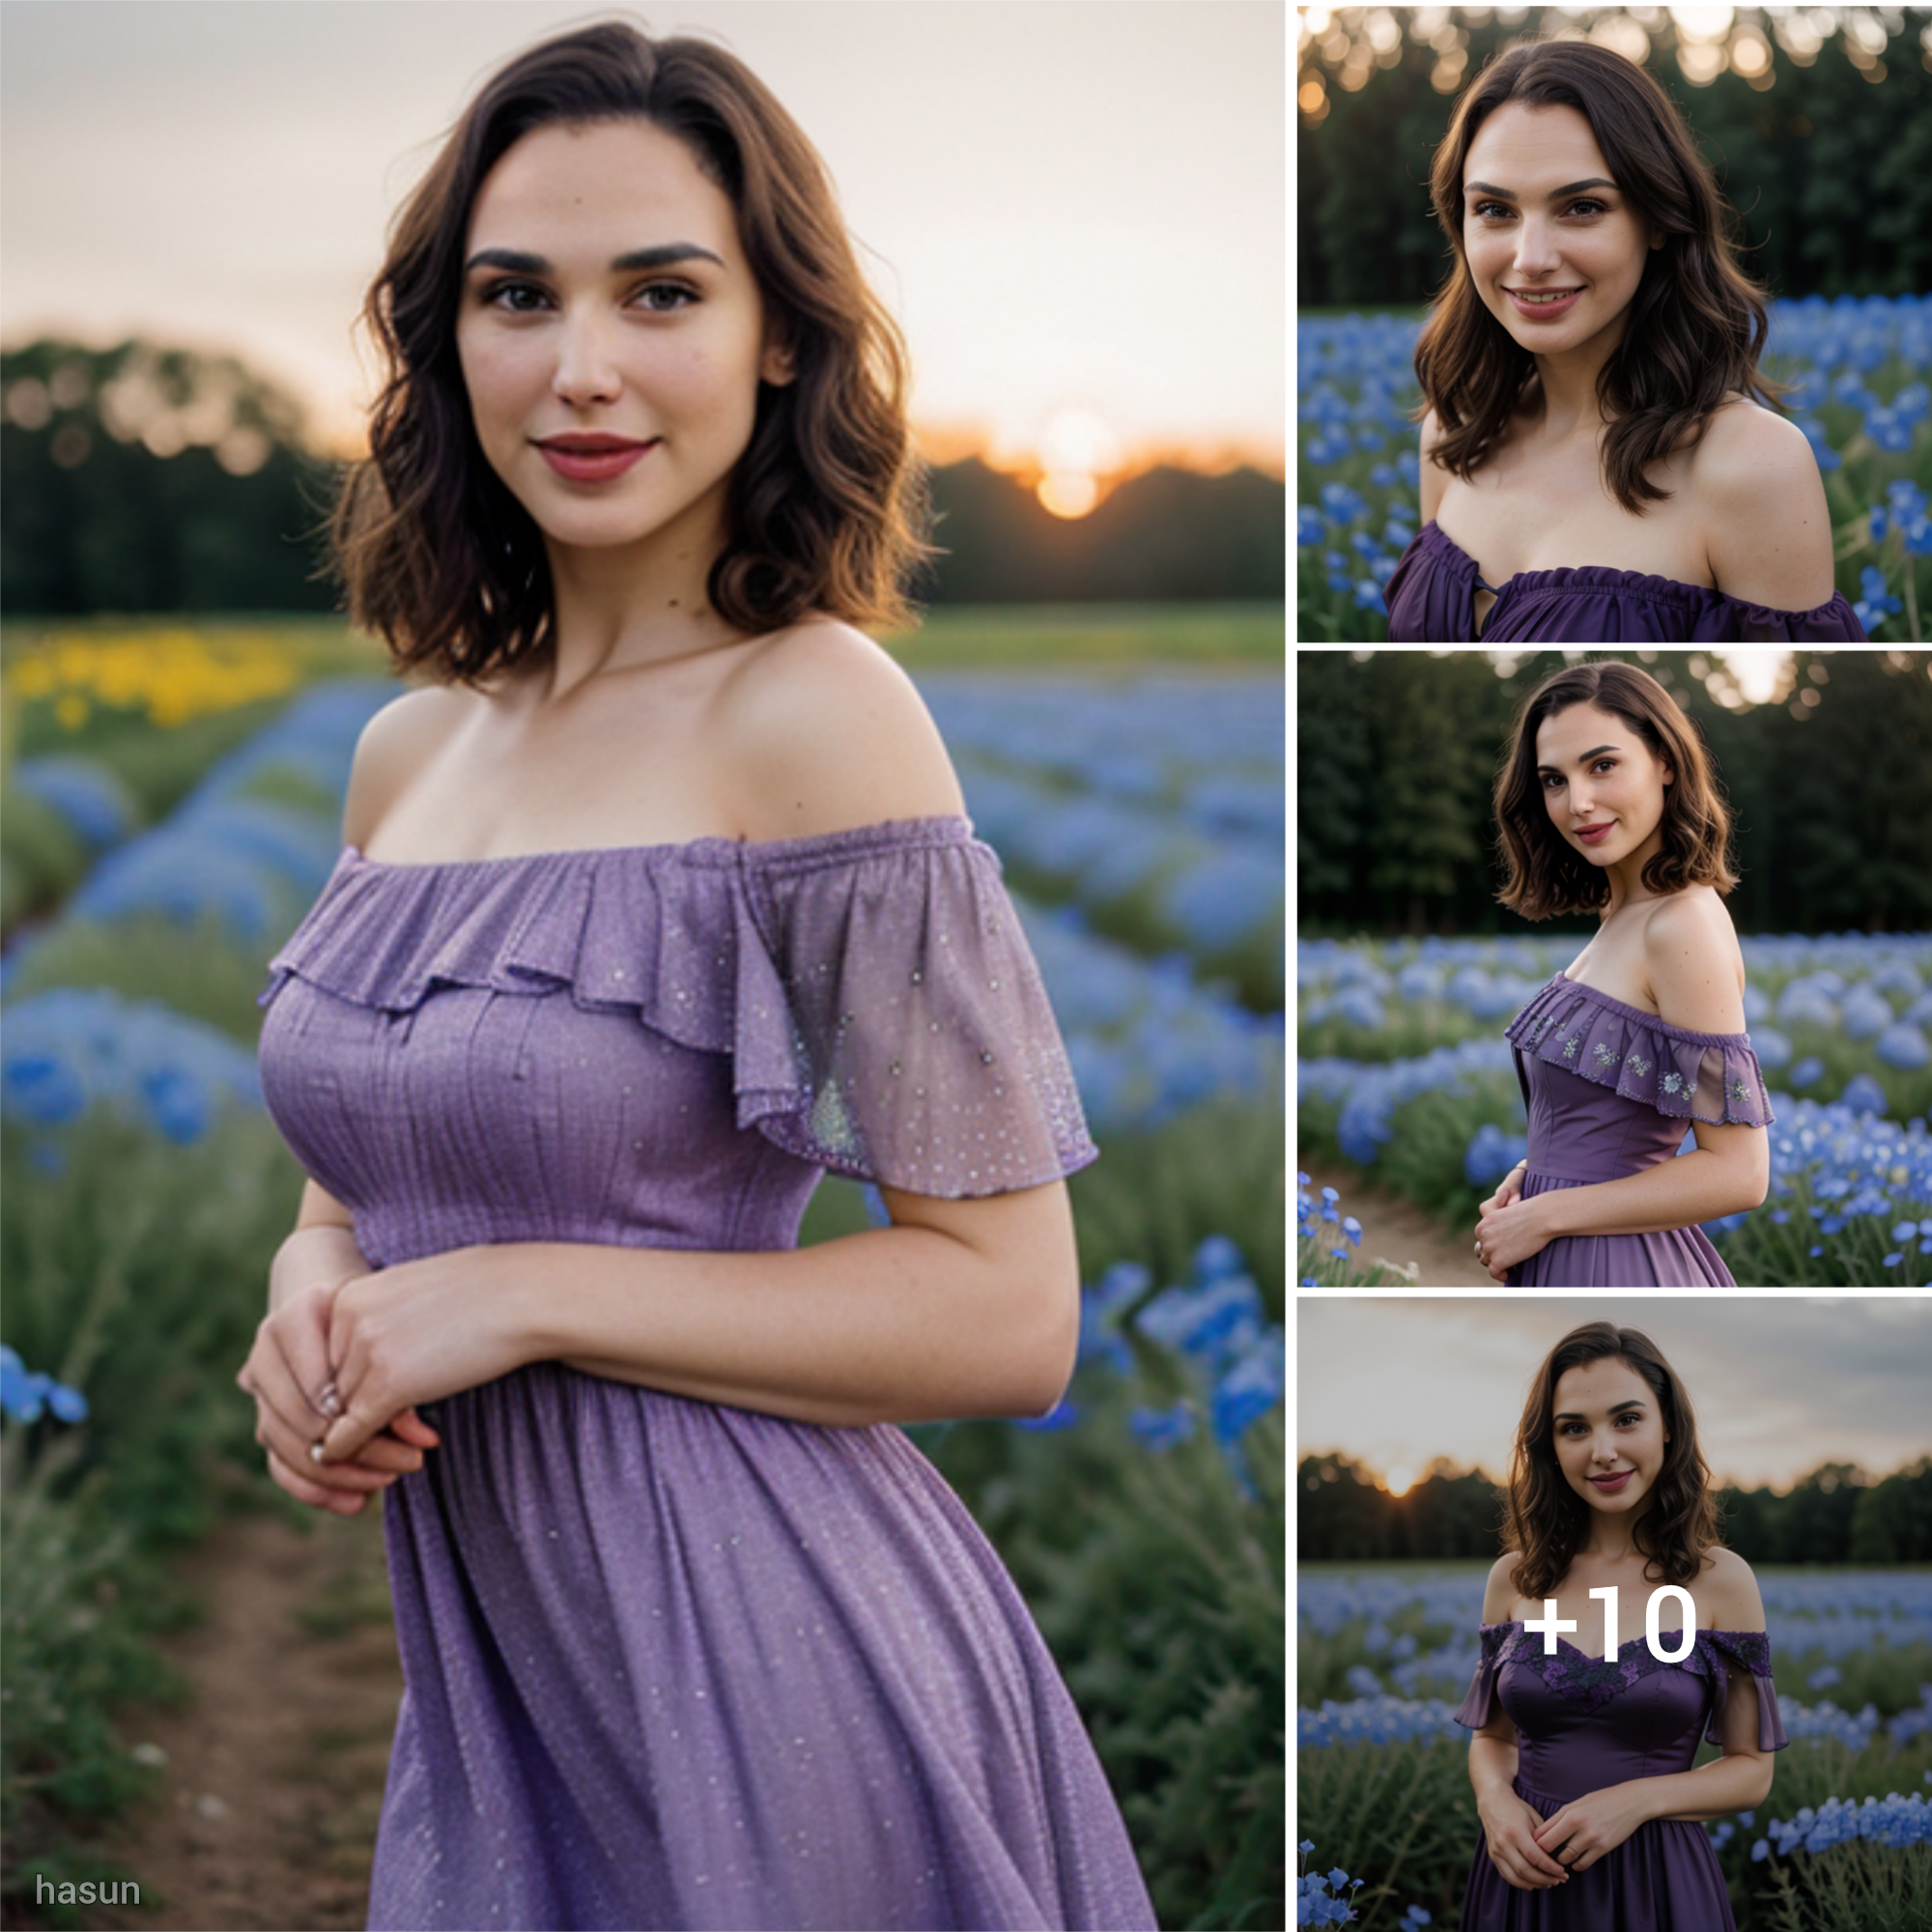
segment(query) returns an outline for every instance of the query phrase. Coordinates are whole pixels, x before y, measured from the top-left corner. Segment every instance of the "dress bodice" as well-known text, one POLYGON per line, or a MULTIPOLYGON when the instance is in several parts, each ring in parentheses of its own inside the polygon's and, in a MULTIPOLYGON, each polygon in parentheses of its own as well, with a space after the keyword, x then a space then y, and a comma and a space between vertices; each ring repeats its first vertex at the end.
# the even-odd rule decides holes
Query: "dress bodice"
MULTIPOLYGON (((1700 1738, 1720 1745, 1723 1712, 1738 1684, 1748 1681, 1756 1690, 1758 1749, 1775 1750, 1787 1744, 1773 1685, 1769 1638, 1764 1633, 1696 1630, 1691 1650, 1679 1663, 1658 1660, 1642 1635, 1623 1643, 1615 1658, 1592 1659, 1559 1637, 1553 1654, 1546 1655, 1543 1635, 1516 1620, 1481 1627, 1482 1658, 1456 1720, 1473 1729, 1492 1720, 1498 1704, 1518 1729, 1519 1782, 1560 1804, 1634 1778, 1690 1771, 1700 1738)), ((1681 1644, 1681 1631, 1660 1633, 1660 1645, 1673 1653, 1681 1644)))
POLYGON ((1095 1159, 1063 1044, 995 855, 961 817, 932 817, 763 843, 724 839, 419 865, 379 863, 347 846, 314 905, 271 961, 259 1051, 264 1094, 275 1124, 305 1169, 354 1212, 357 1241, 373 1266, 486 1242, 541 1240, 749 1249, 787 1248, 823 1171, 953 1199, 1041 1184, 1095 1159))
POLYGON ((1552 977, 1505 1030, 1523 1089, 1528 1119, 1528 1168, 1537 1175, 1588 1183, 1639 1173, 1675 1153, 1690 1122, 1769 1125, 1775 1119, 1748 1034, 1715 1035, 1679 1027, 1558 974, 1552 977))

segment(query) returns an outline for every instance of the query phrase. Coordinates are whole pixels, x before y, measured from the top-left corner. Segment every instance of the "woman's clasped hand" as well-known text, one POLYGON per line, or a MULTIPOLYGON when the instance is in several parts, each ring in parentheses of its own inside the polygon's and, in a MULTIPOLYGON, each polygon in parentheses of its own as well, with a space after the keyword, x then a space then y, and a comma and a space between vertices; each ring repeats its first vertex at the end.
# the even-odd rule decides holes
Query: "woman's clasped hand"
POLYGON ((422 1466, 425 1451, 440 1445, 440 1435, 410 1406, 401 1410, 345 1460, 318 1464, 309 1452, 338 1413, 324 1406, 324 1391, 332 1385, 328 1342, 331 1314, 336 1295, 358 1276, 331 1285, 306 1289, 291 1296, 261 1321, 248 1358, 236 1378, 239 1386, 257 1400, 256 1440, 265 1447, 270 1477, 298 1501, 341 1515, 359 1514, 371 1492, 422 1466))
POLYGON ((1554 1856, 1559 1864, 1571 1871, 1585 1870, 1630 1837, 1649 1816, 1639 1779, 1590 1793, 1566 1804, 1537 1827, 1533 1834, 1539 1849, 1554 1856))
POLYGON ((1476 1252, 1482 1264, 1499 1284, 1505 1282, 1508 1271, 1539 1253, 1551 1238, 1539 1204, 1542 1197, 1522 1199, 1523 1167, 1518 1166, 1507 1175, 1495 1193, 1479 1205, 1479 1222, 1475 1231, 1476 1252))
POLYGON ((1513 1791, 1506 1790, 1479 1801, 1478 1811, 1492 1861, 1511 1886, 1524 1889, 1552 1888, 1566 1882, 1570 1873, 1538 1842, 1537 1832, 1544 1822, 1534 1808, 1513 1791))

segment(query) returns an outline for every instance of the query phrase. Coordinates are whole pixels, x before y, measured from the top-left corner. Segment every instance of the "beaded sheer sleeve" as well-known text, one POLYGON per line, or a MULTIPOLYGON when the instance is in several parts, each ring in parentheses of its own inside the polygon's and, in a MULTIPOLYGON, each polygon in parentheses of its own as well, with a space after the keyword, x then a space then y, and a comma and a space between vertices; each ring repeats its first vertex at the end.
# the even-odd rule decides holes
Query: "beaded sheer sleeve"
POLYGON ((788 1151, 829 1170, 914 1192, 956 1198, 1017 1190, 1058 1179, 1098 1158, 1042 982, 990 846, 967 836, 964 819, 909 823, 900 838, 857 856, 769 855, 743 874, 757 943, 740 947, 734 1054, 737 1119, 788 1151))

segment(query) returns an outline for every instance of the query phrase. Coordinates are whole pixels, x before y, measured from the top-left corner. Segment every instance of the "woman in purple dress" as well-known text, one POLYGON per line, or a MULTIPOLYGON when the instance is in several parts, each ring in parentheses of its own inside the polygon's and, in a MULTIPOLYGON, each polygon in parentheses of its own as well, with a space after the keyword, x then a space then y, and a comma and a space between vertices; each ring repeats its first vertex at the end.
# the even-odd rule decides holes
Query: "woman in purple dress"
POLYGON ((1745 963, 1722 896, 1739 883, 1727 861, 1731 822, 1700 734, 1671 696, 1642 668, 1600 659, 1554 672, 1524 699, 1493 798, 1508 877, 1501 902, 1534 921, 1593 907, 1600 930, 1567 971, 1554 976, 1506 1028, 1527 1109, 1529 1155, 1481 1206, 1474 1251, 1492 1274, 1513 1287, 1737 1286, 1698 1224, 1760 1206, 1768 1192, 1770 1105, 1744 1022, 1745 963), (1698 1146, 1676 1159, 1688 1126, 1698 1146))
POLYGON ((1862 640, 1865 634, 1834 582, 1831 518, 1812 447, 1797 425, 1752 400, 1783 388, 1758 372, 1768 327, 1763 291, 1741 270, 1726 227, 1733 217, 1681 114, 1651 72, 1607 47, 1574 40, 1516 45, 1488 65, 1466 90, 1435 153, 1430 188, 1453 264, 1413 354, 1421 392, 1420 527, 1383 590, 1393 642, 1862 640))
POLYGON ((1566 1334, 1539 1370, 1516 1435, 1503 1536, 1509 1550, 1491 1569, 1482 1614, 1481 1662, 1456 1720, 1474 1730, 1468 1760, 1481 1826, 1460 1920, 1462 1932, 1730 1932, 1736 1923, 1711 1841, 1698 1822, 1762 1804, 1773 1786, 1772 1751, 1784 1747, 1760 1596, 1750 1566, 1719 1544, 1716 1507, 1688 1392, 1645 1334, 1599 1321, 1566 1334), (1721 1759, 1690 1770, 1700 1737, 1721 1748, 1721 1759))
POLYGON ((1065 1176, 1095 1157, 1037 967, 930 720, 904 673, 855 625, 901 621, 900 575, 926 550, 896 329, 863 281, 821 161, 743 64, 706 43, 602 23, 539 44, 488 81, 402 213, 366 311, 390 368, 335 525, 352 614, 428 680, 372 719, 356 751, 337 868, 272 965, 259 1057, 270 1110, 310 1179, 245 1367, 273 1479, 304 1504, 353 1514, 380 1490, 405 1685, 374 1860, 371 1927, 1151 1927, 1148 1891, 1099 1764, 1040 1634, 989 1544, 896 1422, 1050 1411, 1071 1373, 1080 1296, 1065 1176), (799 1217, 826 1170, 875 1182, 891 1225, 799 1249, 799 1217))

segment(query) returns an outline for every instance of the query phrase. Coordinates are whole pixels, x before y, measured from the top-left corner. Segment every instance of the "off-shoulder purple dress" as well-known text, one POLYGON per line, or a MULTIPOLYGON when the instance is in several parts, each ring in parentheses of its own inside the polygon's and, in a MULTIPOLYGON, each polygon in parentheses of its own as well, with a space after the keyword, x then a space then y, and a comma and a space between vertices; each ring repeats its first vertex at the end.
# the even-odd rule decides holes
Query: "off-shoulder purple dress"
MULTIPOLYGON (((1700 1737, 1721 1746, 1721 1723, 1732 1676, 1754 1685, 1759 1750, 1778 1750, 1787 1745, 1773 1684, 1769 1639, 1766 1634, 1696 1630, 1691 1650, 1680 1662, 1662 1662, 1641 1636, 1621 1644, 1616 1659, 1592 1658, 1558 1636, 1555 1655, 1545 1655, 1545 1637, 1514 1622, 1481 1626, 1482 1660, 1455 1721, 1475 1730, 1494 1719, 1497 1701, 1519 1732, 1516 1793, 1546 1820, 1577 1799, 1616 1784, 1690 1771, 1700 1737)), ((1540 1889, 1514 1888, 1494 1864, 1480 1828, 1460 1922, 1461 1932, 1734 1932, 1735 1921, 1719 1867, 1703 1824, 1676 1819, 1649 1820, 1605 1857, 1561 1884, 1540 1889)), ((1661 1647, 1674 1653, 1683 1642, 1681 1630, 1658 1634, 1661 1647)))
POLYGON ((1596 566, 1519 572, 1499 586, 1481 582, 1476 562, 1431 520, 1410 540, 1383 590, 1390 640, 1437 643, 1560 642, 1694 642, 1865 640, 1866 635, 1842 592, 1809 611, 1786 611, 1735 599, 1719 591, 1644 573, 1596 566), (1476 627, 1473 598, 1478 587, 1495 594, 1480 633, 1476 627))
MULTIPOLYGON (((380 1824, 368 1922, 374 1928, 1152 1927, 1153 1914, 1118 1809, 1076 1710, 1023 1601, 963 1504, 897 1427, 816 1427, 542 1363, 422 1407, 442 1442, 384 1494, 385 1538, 405 1681, 380 1824)), ((481 1243, 575 1242, 709 1250, 785 1250, 824 1170, 955 1199, 1050 1182, 1094 1158, 1065 1051, 995 856, 964 819, 944 816, 757 844, 728 840, 415 865, 377 863, 347 847, 315 905, 272 961, 259 1056, 270 1112, 304 1168, 348 1207, 372 1269, 481 1243)))
MULTIPOLYGON (((1524 1198, 1636 1174, 1677 1153, 1690 1121, 1768 1126, 1775 1119, 1748 1034, 1714 1035, 1677 1027, 1558 973, 1505 1028, 1528 1116, 1528 1166, 1521 1190, 1524 1198)), ((1530 1287, 1737 1286, 1708 1236, 1695 1226, 1641 1235, 1561 1236, 1508 1273, 1506 1285, 1530 1287)))

